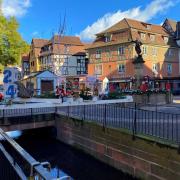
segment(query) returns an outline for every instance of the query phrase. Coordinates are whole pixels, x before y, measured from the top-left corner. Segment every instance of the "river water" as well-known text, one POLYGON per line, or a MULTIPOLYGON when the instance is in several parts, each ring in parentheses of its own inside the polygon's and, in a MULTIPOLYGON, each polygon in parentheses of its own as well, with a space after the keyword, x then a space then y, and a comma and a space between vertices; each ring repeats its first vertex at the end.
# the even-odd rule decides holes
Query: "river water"
POLYGON ((72 177, 72 179, 83 180, 130 180, 134 178, 117 170, 97 160, 91 156, 81 151, 71 147, 55 139, 55 138, 52 134, 54 133, 46 133, 49 132, 53 132, 45 129, 39 129, 37 130, 28 131, 20 132, 16 132, 12 135, 17 137, 14 139, 29 153, 38 161, 42 162, 46 161, 50 162, 52 168, 51 172, 54 177, 61 177, 65 175, 68 175, 72 177))

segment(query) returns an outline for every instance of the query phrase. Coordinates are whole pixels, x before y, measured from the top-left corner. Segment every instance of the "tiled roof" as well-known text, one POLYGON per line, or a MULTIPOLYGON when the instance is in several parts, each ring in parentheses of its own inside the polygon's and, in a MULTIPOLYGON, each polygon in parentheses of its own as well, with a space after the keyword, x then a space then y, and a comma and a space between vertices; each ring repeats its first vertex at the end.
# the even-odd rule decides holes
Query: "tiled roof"
POLYGON ((167 36, 169 35, 165 29, 160 25, 156 25, 143 22, 135 20, 129 19, 126 18, 125 20, 127 21, 128 25, 132 28, 146 32, 158 34, 168 35, 167 36))
POLYGON ((83 45, 82 42, 81 42, 79 37, 75 36, 62 36, 56 35, 52 37, 50 41, 47 42, 47 44, 53 44, 51 43, 58 44, 64 44, 79 45, 83 45))
POLYGON ((97 34, 97 36, 100 35, 111 32, 115 32, 120 30, 129 28, 129 25, 128 25, 126 20, 124 19, 120 21, 109 28, 104 31, 101 32, 97 34))
POLYGON ((74 56, 86 56, 86 53, 84 52, 78 52, 74 54, 72 55, 74 56))
POLYGON ((44 46, 44 47, 50 45, 49 50, 43 51, 41 51, 40 55, 42 56, 50 54, 67 54, 72 55, 78 53, 85 53, 85 47, 83 43, 81 42, 79 37, 73 36, 65 36, 61 37, 57 35, 56 35, 49 41, 44 46))
POLYGON ((133 41, 137 39, 141 39, 140 34, 142 32, 146 34, 146 36, 145 40, 141 40, 142 42, 143 43, 161 45, 166 45, 177 46, 176 42, 170 34, 170 33, 167 32, 165 28, 159 25, 156 25, 143 22, 135 20, 125 18, 111 27, 104 31, 100 33, 98 33, 96 38, 92 45, 86 49, 88 49, 95 48, 105 46, 113 45, 123 43, 128 43, 133 41), (129 37, 128 34, 127 34, 122 37, 114 38, 115 34, 119 33, 120 32, 124 33, 125 32, 129 32, 129 37), (110 34, 112 34, 112 38, 110 42, 105 42, 105 35, 109 33, 110 34), (155 36, 155 40, 153 41, 150 40, 150 34, 154 34, 155 36), (169 40, 167 44, 166 44, 164 40, 164 36, 169 37, 169 40))
POLYGON ((87 43, 83 42, 84 48, 87 49, 93 44, 91 43, 87 43))
POLYGON ((43 44, 45 44, 49 41, 45 39, 40 39, 34 38, 33 37, 32 42, 35 48, 41 48, 41 47, 45 45, 43 44))
POLYGON ((176 28, 177 22, 173 20, 169 19, 166 19, 171 27, 172 27, 173 31, 176 32, 176 28))
POLYGON ((148 32, 161 34, 168 35, 167 32, 162 26, 158 25, 151 24, 135 20, 126 18, 124 18, 124 19, 120 21, 106 30, 102 32, 97 34, 97 35, 101 35, 107 33, 114 32, 130 28, 132 28, 143 31, 148 32), (149 29, 148 29, 146 25, 149 25, 149 29))

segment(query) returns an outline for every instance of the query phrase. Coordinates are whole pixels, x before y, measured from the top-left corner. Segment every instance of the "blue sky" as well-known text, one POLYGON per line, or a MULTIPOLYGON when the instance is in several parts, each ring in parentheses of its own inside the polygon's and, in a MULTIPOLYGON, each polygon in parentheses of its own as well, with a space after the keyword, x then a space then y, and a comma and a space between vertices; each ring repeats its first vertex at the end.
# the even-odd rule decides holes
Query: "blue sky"
POLYGON ((90 41, 94 39, 94 34, 99 32, 109 27, 120 20, 125 17, 137 19, 148 22, 153 23, 159 24, 163 22, 166 17, 179 21, 180 21, 179 9, 180 9, 180 0, 113 0, 93 0, 89 1, 79 0, 4 0, 2 7, 5 16, 9 16, 13 15, 17 17, 20 27, 19 31, 23 37, 26 41, 30 42, 33 37, 42 38, 50 38, 53 33, 57 32, 60 24, 60 18, 62 22, 62 20, 65 13, 66 13, 66 35, 79 35, 83 41, 90 41))

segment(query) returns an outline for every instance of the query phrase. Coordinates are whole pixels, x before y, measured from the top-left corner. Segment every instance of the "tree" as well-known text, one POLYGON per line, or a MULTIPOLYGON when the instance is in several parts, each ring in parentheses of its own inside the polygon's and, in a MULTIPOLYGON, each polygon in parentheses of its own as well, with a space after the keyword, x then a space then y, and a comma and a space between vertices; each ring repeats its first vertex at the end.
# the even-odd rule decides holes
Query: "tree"
POLYGON ((29 50, 29 45, 23 40, 21 36, 17 30, 18 30, 19 25, 15 17, 5 18, 1 13, 0 16, 0 68, 3 66, 12 65, 16 65, 20 64, 21 56, 23 53, 27 53, 29 50))

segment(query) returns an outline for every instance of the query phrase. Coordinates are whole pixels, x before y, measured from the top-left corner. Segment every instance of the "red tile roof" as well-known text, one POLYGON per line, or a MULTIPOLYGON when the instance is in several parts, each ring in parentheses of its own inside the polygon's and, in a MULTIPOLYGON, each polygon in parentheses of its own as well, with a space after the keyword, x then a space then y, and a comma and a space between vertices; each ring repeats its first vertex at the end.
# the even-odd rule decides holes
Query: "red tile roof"
POLYGON ((135 20, 124 18, 124 19, 120 21, 111 27, 104 31, 100 33, 98 33, 96 38, 92 45, 89 47, 86 48, 88 49, 95 48, 105 46, 112 45, 129 42, 136 40, 138 37, 140 40, 140 33, 142 33, 142 32, 146 34, 146 39, 141 41, 144 43, 156 44, 161 45, 168 45, 175 46, 176 48, 177 45, 175 41, 168 31, 167 33, 165 28, 159 25, 156 25, 143 22, 135 20), (112 40, 109 42, 105 42, 105 35, 107 34, 112 34, 112 40), (122 36, 124 37, 117 36, 115 35, 118 33, 124 33, 126 32, 130 33, 122 36), (150 40, 150 34, 154 34, 155 36, 155 40, 153 41, 150 40), (164 36, 169 37, 169 40, 167 44, 164 41, 164 36))
POLYGON ((45 44, 49 41, 45 39, 41 39, 33 38, 32 40, 32 44, 33 44, 35 48, 40 48, 45 45, 45 44))
POLYGON ((56 35, 52 37, 51 40, 46 43, 49 44, 53 44, 51 43, 56 44, 64 44, 79 45, 83 45, 82 42, 81 42, 79 37, 75 36, 62 36, 56 35))

